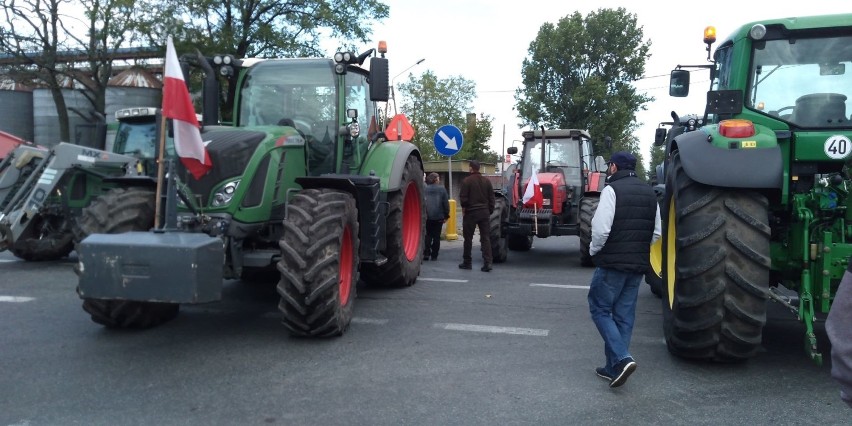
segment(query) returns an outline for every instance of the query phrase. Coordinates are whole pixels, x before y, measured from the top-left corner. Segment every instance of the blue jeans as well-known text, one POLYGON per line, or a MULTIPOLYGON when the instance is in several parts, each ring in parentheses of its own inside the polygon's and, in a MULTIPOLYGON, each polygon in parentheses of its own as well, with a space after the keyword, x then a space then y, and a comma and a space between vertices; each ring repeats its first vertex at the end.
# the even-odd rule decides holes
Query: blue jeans
POLYGON ((588 297, 589 306, 592 319, 604 341, 605 346, 606 364, 604 368, 611 375, 615 375, 614 366, 619 362, 631 356, 629 352, 629 346, 634 325, 638 291, 643 277, 643 273, 627 272, 598 267, 594 272, 590 286, 588 297))

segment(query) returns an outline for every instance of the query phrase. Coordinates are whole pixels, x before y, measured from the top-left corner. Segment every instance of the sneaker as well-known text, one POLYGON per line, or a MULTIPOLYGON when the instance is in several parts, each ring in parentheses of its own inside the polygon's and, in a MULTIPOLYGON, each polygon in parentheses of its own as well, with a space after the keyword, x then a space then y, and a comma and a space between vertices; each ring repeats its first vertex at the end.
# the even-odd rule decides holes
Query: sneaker
POLYGON ((610 383, 610 387, 613 388, 621 386, 625 383, 630 375, 635 371, 637 367, 637 363, 630 356, 621 361, 616 365, 614 369, 617 373, 610 383))
POLYGON ((424 261, 428 261, 431 259, 427 256, 425 256, 421 259, 424 261))
POLYGON ((437 261, 437 256, 432 256, 431 259, 431 261, 437 261))
POLYGON ((472 268, 471 264, 463 263, 462 263, 458 265, 459 269, 464 269, 468 270, 472 269, 472 268))
POLYGON ((490 272, 492 269, 491 265, 484 265, 481 269, 481 271, 486 272, 490 272))
POLYGON ((611 382, 613 378, 610 374, 606 372, 605 368, 601 367, 599 367, 595 369, 595 371, 597 376, 610 382, 611 382))

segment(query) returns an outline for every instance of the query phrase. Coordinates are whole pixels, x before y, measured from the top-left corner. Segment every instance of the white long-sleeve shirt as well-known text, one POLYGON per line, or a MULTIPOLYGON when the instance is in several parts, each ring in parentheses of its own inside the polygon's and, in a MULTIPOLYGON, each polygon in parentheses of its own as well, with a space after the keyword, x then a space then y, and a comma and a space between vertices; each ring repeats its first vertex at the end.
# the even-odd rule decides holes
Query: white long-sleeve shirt
MULTIPOLYGON (((605 186, 601 193, 598 206, 592 220, 592 237, 589 252, 592 256, 598 253, 604 246, 611 230, 615 212, 616 198, 615 192, 611 186, 605 186)), ((661 218, 659 204, 656 209, 655 226, 653 236, 649 244, 656 242, 661 236, 661 218)))

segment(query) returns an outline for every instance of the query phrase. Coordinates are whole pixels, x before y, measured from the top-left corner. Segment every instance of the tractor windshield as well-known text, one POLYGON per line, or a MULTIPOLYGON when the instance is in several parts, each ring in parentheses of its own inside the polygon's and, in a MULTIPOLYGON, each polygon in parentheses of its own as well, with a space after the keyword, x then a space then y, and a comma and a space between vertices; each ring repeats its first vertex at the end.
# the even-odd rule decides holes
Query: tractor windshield
MULTIPOLYGON (((134 121, 128 120, 119 122, 114 142, 113 151, 120 154, 131 155, 135 155, 140 158, 146 158, 150 159, 156 157, 156 144, 158 143, 157 128, 156 121, 149 119, 144 120, 134 121)), ((174 148, 172 138, 168 137, 166 143, 167 156, 175 156, 174 148)))
POLYGON ((850 123, 850 99, 852 95, 852 36, 834 36, 809 38, 774 40, 755 42, 750 75, 750 85, 747 103, 749 107, 768 115, 780 118, 798 127, 811 128, 825 128, 852 127, 850 123))
POLYGON ((254 66, 244 80, 240 93, 240 102, 238 126, 283 125, 294 127, 306 135, 320 141, 329 136, 327 123, 336 123, 337 111, 337 94, 335 88, 335 75, 330 61, 313 59, 291 60, 277 61, 273 60, 260 63, 254 66))
MULTIPOLYGON (((544 145, 545 155, 545 167, 544 172, 561 173, 565 176, 565 181, 570 185, 578 185, 582 184, 581 171, 580 148, 578 139, 547 139, 544 145)), ((524 161, 522 173, 525 176, 531 176, 533 169, 541 172, 542 146, 541 140, 536 140, 525 143, 524 161)))

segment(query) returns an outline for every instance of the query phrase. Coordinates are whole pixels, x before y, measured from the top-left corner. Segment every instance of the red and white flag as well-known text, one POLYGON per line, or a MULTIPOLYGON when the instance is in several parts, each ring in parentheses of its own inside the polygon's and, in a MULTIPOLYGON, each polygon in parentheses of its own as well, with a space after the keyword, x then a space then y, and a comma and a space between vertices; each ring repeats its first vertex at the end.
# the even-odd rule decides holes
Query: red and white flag
POLYGON ((534 170, 532 176, 528 182, 522 199, 524 207, 534 207, 541 208, 543 205, 543 197, 537 175, 537 171, 534 170))
POLYGON ((174 139, 175 149, 182 162, 197 181, 212 168, 212 162, 202 140, 196 115, 178 60, 170 35, 167 42, 167 48, 164 72, 163 99, 162 107, 163 117, 173 119, 174 139))

